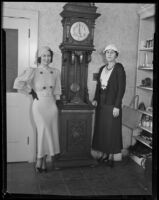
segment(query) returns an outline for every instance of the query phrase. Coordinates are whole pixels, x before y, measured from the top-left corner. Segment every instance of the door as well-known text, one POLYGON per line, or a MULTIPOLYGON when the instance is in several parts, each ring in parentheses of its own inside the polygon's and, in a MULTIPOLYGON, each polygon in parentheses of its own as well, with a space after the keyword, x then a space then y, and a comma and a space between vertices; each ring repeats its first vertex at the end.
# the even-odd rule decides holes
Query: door
POLYGON ((3 17, 3 28, 6 34, 6 104, 7 136, 7 162, 20 162, 29 160, 29 155, 30 135, 33 134, 33 129, 31 121, 31 97, 19 93, 15 90, 13 88, 14 79, 27 67, 29 67, 29 19, 17 18, 3 17))

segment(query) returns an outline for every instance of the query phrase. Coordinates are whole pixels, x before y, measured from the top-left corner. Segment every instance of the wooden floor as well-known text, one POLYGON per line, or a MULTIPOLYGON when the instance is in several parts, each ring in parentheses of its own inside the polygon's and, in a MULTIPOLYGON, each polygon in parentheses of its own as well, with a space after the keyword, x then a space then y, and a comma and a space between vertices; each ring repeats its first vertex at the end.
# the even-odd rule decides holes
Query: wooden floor
POLYGON ((7 164, 7 192, 10 194, 18 193, 19 194, 36 194, 45 195, 86 196, 99 197, 103 195, 152 195, 151 180, 147 179, 144 172, 144 169, 138 165, 133 161, 130 158, 121 162, 115 162, 114 168, 110 168, 104 164, 101 164, 95 167, 90 167, 68 168, 57 170, 51 170, 51 163, 48 163, 48 172, 39 174, 36 173, 34 167, 35 163, 21 163, 7 164))

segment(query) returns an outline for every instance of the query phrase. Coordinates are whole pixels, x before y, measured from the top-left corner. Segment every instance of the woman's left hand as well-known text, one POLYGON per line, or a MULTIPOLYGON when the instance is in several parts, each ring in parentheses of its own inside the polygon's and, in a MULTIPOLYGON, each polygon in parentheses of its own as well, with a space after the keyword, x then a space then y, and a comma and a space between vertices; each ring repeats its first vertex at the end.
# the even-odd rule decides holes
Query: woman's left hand
POLYGON ((114 107, 113 110, 113 115, 114 117, 118 117, 119 115, 119 108, 114 107))

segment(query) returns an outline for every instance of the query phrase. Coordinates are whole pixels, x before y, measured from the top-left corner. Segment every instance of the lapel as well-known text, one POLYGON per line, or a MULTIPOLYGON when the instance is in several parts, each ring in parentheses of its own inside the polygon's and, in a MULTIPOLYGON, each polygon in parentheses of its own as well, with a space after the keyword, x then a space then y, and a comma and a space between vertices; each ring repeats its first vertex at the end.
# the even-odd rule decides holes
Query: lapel
POLYGON ((111 81, 115 73, 116 63, 111 73, 109 78, 107 87, 109 87, 111 81))

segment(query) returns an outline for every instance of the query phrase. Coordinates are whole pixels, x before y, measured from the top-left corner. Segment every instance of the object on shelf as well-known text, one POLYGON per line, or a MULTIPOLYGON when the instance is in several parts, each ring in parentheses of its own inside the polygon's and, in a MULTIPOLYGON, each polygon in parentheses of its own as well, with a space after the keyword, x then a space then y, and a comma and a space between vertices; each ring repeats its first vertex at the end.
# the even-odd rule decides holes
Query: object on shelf
POLYGON ((148 77, 144 79, 140 82, 142 83, 141 86, 148 87, 152 87, 152 79, 148 77))
POLYGON ((135 139, 144 145, 151 149, 152 149, 152 146, 148 145, 153 141, 149 141, 144 138, 145 137, 140 136, 136 136, 135 139))
POLYGON ((140 134, 140 137, 143 138, 149 142, 153 141, 152 140, 152 134, 151 134, 148 132, 143 130, 140 134))
POLYGON ((143 114, 141 120, 141 126, 145 127, 146 128, 151 127, 152 129, 152 117, 145 114, 143 114))
POLYGON ((141 49, 146 48, 146 40, 142 40, 140 43, 140 47, 141 49))
POLYGON ((140 138, 144 138, 146 141, 151 142, 152 142, 152 137, 143 136, 140 138))
POLYGON ((146 131, 142 130, 140 134, 140 135, 148 137, 151 135, 146 131))
POLYGON ((151 39, 146 40, 146 46, 144 47, 149 48, 153 48, 154 44, 154 39, 153 38, 151 39))
POLYGON ((141 102, 138 107, 139 110, 144 110, 142 111, 146 110, 146 106, 145 106, 144 102, 141 102))
POLYGON ((152 140, 149 144, 152 148, 152 140))
POLYGON ((153 112, 153 108, 150 106, 146 108, 147 113, 148 112, 152 112, 151 113, 153 112))
POLYGON ((142 40, 140 43, 140 48, 142 49, 149 48, 153 48, 154 44, 154 39, 152 38, 153 39, 142 40))
POLYGON ((146 67, 149 68, 153 68, 153 64, 147 64, 146 67))

